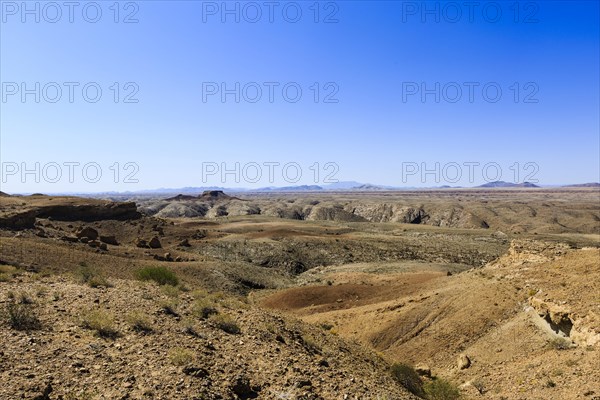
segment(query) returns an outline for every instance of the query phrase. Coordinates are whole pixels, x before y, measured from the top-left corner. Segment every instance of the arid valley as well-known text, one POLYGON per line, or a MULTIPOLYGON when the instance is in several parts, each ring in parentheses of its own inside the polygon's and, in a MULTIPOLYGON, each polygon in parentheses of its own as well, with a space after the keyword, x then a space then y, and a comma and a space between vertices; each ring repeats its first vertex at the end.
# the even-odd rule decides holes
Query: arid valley
POLYGON ((108 200, 40 195, 0 197, 0 374, 2 399, 249 399, 453 399, 600 399, 600 191, 596 188, 561 188, 553 189, 477 189, 382 192, 288 193, 225 193, 218 191, 170 197, 139 197, 108 200))

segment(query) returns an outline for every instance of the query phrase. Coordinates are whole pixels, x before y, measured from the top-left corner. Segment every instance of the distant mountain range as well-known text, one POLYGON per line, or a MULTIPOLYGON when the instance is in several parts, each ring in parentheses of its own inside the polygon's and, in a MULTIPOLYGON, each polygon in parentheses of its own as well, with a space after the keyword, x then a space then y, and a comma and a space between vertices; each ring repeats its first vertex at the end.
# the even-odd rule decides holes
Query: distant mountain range
POLYGON ((280 192, 292 192, 315 191, 321 191, 325 189, 321 186, 315 185, 301 185, 299 186, 273 187, 260 188, 253 191, 260 192, 269 192, 273 191, 280 192))
MULTIPOLYGON (((452 186, 447 185, 432 187, 399 187, 378 185, 353 181, 345 181, 326 185, 303 185, 278 187, 274 186, 255 189, 241 188, 230 188, 213 186, 203 187, 163 188, 147 190, 119 192, 114 191, 93 193, 75 192, 47 193, 52 195, 99 196, 140 196, 175 195, 171 200, 181 200, 190 199, 208 192, 245 193, 286 193, 347 191, 366 192, 389 191, 469 189, 468 187, 452 186)), ((485 189, 506 188, 599 188, 600 184, 596 182, 579 184, 557 185, 537 185, 529 182, 513 183, 502 181, 495 181, 472 187, 485 189)), ((0 197, 9 195, 0 191, 0 197)), ((22 193, 26 196, 31 193, 22 193)))
POLYGON ((519 183, 519 184, 502 181, 495 181, 493 182, 489 182, 485 184, 476 187, 483 188, 538 188, 541 187, 532 183, 528 182, 519 183))
POLYGON ((595 188, 600 187, 600 183, 594 182, 596 183, 590 183, 578 184, 566 185, 562 187, 571 187, 575 188, 580 187, 588 187, 595 188))

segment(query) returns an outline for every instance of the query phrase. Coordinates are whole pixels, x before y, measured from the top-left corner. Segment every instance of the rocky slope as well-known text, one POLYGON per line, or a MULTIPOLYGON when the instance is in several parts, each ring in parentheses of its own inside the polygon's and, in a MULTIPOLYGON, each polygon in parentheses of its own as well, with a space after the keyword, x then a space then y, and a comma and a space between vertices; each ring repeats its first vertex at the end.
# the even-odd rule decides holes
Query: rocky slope
POLYGON ((174 288, 167 291, 149 283, 110 279, 111 286, 94 288, 71 279, 56 276, 36 277, 30 274, 21 274, 7 282, 0 282, 0 305, 2 312, 0 339, 3 345, 0 354, 0 398, 58 399, 62 398, 109 399, 140 398, 173 399, 205 399, 296 398, 301 399, 370 398, 407 399, 413 398, 391 379, 385 363, 376 356, 321 329, 256 309, 240 300, 220 294, 210 294, 204 291, 181 292, 174 288), (22 331, 11 328, 5 315, 8 305, 16 303, 37 316, 41 323, 38 330, 22 331), (208 304, 219 314, 203 319, 200 309, 208 304), (104 330, 95 329, 100 322, 104 330))

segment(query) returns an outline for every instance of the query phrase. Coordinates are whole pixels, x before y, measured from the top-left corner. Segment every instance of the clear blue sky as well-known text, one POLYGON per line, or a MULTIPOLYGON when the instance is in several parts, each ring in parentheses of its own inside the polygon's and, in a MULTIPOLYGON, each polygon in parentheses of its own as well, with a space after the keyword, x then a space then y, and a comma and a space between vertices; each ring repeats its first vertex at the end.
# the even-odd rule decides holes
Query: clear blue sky
MULTIPOLYGON (((46 2, 27 2, 29 9, 39 8, 39 16, 25 13, 20 2, 2 1, 0 78, 2 82, 1 131, 2 190, 8 192, 137 190, 164 187, 203 186, 249 187, 316 183, 311 167, 317 161, 321 171, 316 184, 324 184, 326 162, 333 162, 340 168, 333 178, 399 186, 473 185, 495 176, 494 168, 483 177, 483 164, 498 163, 505 181, 522 181, 534 164, 539 168, 533 178, 544 184, 600 181, 599 72, 599 1, 583 1, 497 2, 484 2, 471 11, 462 2, 348 1, 326 2, 277 2, 272 10, 263 2, 226 2, 230 10, 238 7, 239 15, 224 13, 223 2, 179 1, 120 2, 117 17, 113 1, 98 1, 102 14, 94 24, 97 9, 82 1, 74 10, 45 7, 46 2), (235 174, 202 177, 202 164, 210 162, 244 166, 259 163, 264 177, 257 182, 235 181, 235 174), (436 161, 443 166, 461 164, 462 179, 457 182, 444 179, 456 173, 452 168, 422 177, 420 171, 403 177, 403 162, 434 169, 436 161), (274 167, 274 183, 268 182, 265 162, 298 163, 304 175, 296 184, 282 178, 281 166, 274 167), (92 161, 102 168, 102 178, 92 184, 82 179, 82 166, 92 161), (84 100, 82 86, 94 81, 103 91, 97 103, 84 100), (232 90, 240 82, 240 103, 235 102, 235 94, 210 94, 223 83, 232 90), (137 163, 136 183, 124 182, 126 162, 137 163), (40 183, 35 183, 35 174, 21 175, 23 164, 32 169, 40 162, 40 183), (477 162, 473 183, 468 182, 466 162, 477 162), (79 162, 71 183, 64 162, 79 162), (439 82, 439 103, 434 92, 421 97, 422 84, 435 92, 439 82), (121 172, 115 184, 112 167, 117 161, 121 172), (40 103, 35 103, 35 83, 40 82, 40 103), (275 82, 273 102, 265 82, 275 82), (76 82, 72 104, 67 82, 76 82), (62 97, 54 104, 56 85, 62 87, 62 97), (296 86, 302 89, 302 98, 293 104, 296 86), (55 166, 61 165, 62 178, 55 182, 55 166), (133 91, 138 103, 123 102, 133 91), (255 81, 263 90, 255 104, 256 88, 255 81), (33 92, 22 97, 22 83, 33 92), (286 99, 281 88, 291 81, 286 99), (118 102, 114 102, 116 81, 119 85, 118 102), (516 180, 514 174, 516 161, 521 172, 516 180), (315 102, 315 83, 319 85, 319 99, 315 102), (503 96, 493 103, 497 87, 503 96), (468 84, 474 89, 470 102, 468 84)), ((92 85, 88 100, 96 96, 92 85)), ((256 175, 250 166, 246 176, 256 175)))

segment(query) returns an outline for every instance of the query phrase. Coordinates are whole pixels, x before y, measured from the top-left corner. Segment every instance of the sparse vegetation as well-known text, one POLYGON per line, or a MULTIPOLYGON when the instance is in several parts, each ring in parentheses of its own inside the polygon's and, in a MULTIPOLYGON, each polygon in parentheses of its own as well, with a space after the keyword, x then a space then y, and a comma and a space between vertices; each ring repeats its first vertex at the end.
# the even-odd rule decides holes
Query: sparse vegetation
POLYGON ((85 262, 81 262, 79 266, 78 274, 81 282, 88 285, 93 288, 106 287, 111 287, 112 285, 101 273, 94 268, 88 266, 85 262))
POLYGON ((210 317, 210 320, 220 329, 227 333, 232 334, 240 334, 241 330, 234 319, 226 315, 222 314, 215 314, 210 317))
POLYGON ((576 359, 569 359, 565 361, 565 365, 569 367, 573 367, 577 365, 578 364, 578 360, 576 359))
POLYGON ((170 361, 173 365, 179 366, 183 366, 189 364, 193 359, 193 353, 189 350, 180 347, 176 347, 171 349, 168 353, 168 357, 170 361))
POLYGON ((152 323, 148 317, 144 314, 140 312, 132 312, 127 317, 127 321, 132 329, 138 332, 148 333, 153 331, 152 323))
POLYGON ((11 281, 14 276, 18 275, 18 271, 15 267, 8 265, 0 265, 0 282, 7 282, 11 281))
POLYGON ((25 292, 21 292, 19 295, 19 303, 25 305, 31 305, 35 303, 34 299, 27 293, 25 292))
POLYGON ((83 314, 81 323, 81 327, 95 331, 98 336, 105 338, 114 338, 119 334, 115 327, 114 316, 106 311, 100 310, 91 310, 83 314))
POLYGON ((472 384, 477 390, 480 394, 484 394, 486 391, 485 385, 482 380, 478 379, 474 381, 473 380, 472 384))
POLYGON ((215 303, 209 298, 200 299, 195 301, 193 308, 193 314, 202 319, 206 319, 213 315, 218 314, 218 310, 215 303))
POLYGON ((179 315, 176 310, 178 305, 177 301, 171 300, 165 300, 160 302, 160 306, 163 311, 164 312, 168 315, 177 316, 179 315))
POLYGON ((194 325, 194 321, 190 319, 185 319, 183 322, 183 327, 182 332, 191 336, 196 337, 202 337, 202 336, 196 329, 194 325))
POLYGON ((556 337, 549 341, 548 344, 552 349, 559 350, 567 350, 571 348, 572 347, 572 343, 567 339, 560 337, 556 337))
POLYGON ((0 265, 0 274, 16 274, 17 270, 18 269, 10 265, 0 265))
POLYGON ((161 288, 161 292, 167 296, 173 298, 178 298, 180 294, 180 288, 175 286, 169 285, 163 285, 161 288))
POLYGON ((391 371, 393 378, 411 393, 415 395, 420 397, 424 397, 425 393, 423 387, 423 383, 420 377, 413 367, 406 364, 398 363, 391 366, 391 371))
POLYGON ((42 326, 40 321, 35 313, 32 305, 28 304, 9 302, 6 306, 6 312, 9 324, 13 329, 23 331, 36 330, 41 329, 42 326))
POLYGON ((323 323, 319 326, 324 330, 329 331, 334 328, 334 325, 327 323, 323 323))
POLYGON ((148 267, 142 268, 136 271, 136 278, 143 281, 147 281, 150 280, 155 282, 160 285, 165 285, 178 286, 179 280, 175 273, 166 267, 159 266, 157 267, 148 267))
POLYGON ((89 286, 93 288, 106 287, 112 287, 112 285, 107 279, 100 275, 96 275, 92 277, 91 277, 89 281, 87 282, 89 286))
POLYGON ((313 353, 320 354, 322 350, 320 346, 318 344, 314 339, 313 337, 307 334, 303 334, 301 337, 303 343, 305 348, 309 351, 313 353))
POLYGON ((428 382, 427 381, 423 387, 425 394, 425 398, 429 400, 455 400, 460 399, 460 392, 458 388, 454 385, 448 381, 441 378, 436 378, 428 382))

